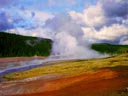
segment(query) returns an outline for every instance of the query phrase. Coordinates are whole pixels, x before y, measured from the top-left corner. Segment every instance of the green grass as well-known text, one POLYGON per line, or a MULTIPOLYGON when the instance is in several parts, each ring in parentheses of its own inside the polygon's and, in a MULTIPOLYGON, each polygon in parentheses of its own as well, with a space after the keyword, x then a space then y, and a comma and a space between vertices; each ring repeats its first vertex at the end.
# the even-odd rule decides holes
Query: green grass
POLYGON ((47 66, 36 68, 30 70, 19 72, 11 73, 4 76, 5 79, 10 80, 20 79, 27 78, 31 77, 38 76, 46 74, 52 74, 56 73, 59 74, 63 74, 74 75, 82 73, 89 71, 93 71, 101 68, 109 67, 124 66, 128 66, 128 53, 126 54, 124 54, 116 56, 110 58, 98 59, 86 60, 70 61, 61 62, 54 65, 47 66))
POLYGON ((128 45, 117 45, 105 44, 101 44, 95 43, 97 44, 92 44, 91 48, 94 50, 99 51, 97 52, 103 53, 116 54, 128 53, 128 45))
POLYGON ((46 56, 50 55, 52 45, 52 41, 48 39, 33 37, 28 36, 24 36, 13 34, 6 33, 4 32, 0 32, 0 57, 10 57, 25 56, 32 56, 36 55, 41 56, 46 56))

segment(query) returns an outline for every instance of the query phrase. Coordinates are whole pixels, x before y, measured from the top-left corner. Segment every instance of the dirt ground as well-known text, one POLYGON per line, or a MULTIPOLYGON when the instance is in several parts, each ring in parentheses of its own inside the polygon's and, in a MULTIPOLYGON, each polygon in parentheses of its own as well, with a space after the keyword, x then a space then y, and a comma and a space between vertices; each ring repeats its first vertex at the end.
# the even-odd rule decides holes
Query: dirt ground
MULTIPOLYGON (((8 96, 109 96, 104 94, 106 94, 116 92, 120 92, 120 90, 124 90, 127 89, 128 85, 128 71, 126 67, 116 67, 114 68, 107 68, 98 70, 93 72, 89 72, 75 76, 71 76, 58 78, 56 80, 55 78, 57 75, 53 78, 55 79, 46 80, 41 80, 41 79, 29 81, 27 82, 13 83, 11 87, 10 86, 9 84, 3 84, 6 85, 4 89, 5 91, 7 88, 7 92, 11 92, 11 94, 7 93, 10 95, 5 94, 8 96)), ((2 96, 4 96, 3 94, 2 96)))

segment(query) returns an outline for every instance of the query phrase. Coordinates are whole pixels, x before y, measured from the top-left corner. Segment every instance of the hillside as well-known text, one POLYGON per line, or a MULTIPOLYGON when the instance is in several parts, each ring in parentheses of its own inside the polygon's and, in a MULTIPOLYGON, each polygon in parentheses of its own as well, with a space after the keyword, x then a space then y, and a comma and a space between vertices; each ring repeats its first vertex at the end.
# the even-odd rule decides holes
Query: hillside
POLYGON ((48 39, 33 37, 28 36, 24 36, 13 34, 6 33, 4 32, 0 32, 0 57, 15 57, 20 56, 18 57, 23 56, 32 56, 36 55, 41 56, 48 56, 50 54, 52 45, 52 41, 48 39))
POLYGON ((102 44, 98 43, 100 44, 96 43, 94 44, 92 44, 91 47, 92 49, 97 51, 101 53, 115 54, 117 54, 128 53, 128 45, 116 45, 101 43, 102 44))

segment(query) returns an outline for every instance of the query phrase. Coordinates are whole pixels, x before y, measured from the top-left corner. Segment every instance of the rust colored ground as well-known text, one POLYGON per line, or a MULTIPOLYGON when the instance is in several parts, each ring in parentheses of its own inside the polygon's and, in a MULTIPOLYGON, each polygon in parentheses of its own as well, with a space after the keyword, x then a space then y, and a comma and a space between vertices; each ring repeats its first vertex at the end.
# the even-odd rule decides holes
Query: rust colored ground
POLYGON ((118 67, 113 70, 114 69, 109 68, 105 69, 101 69, 97 71, 93 72, 89 72, 84 74, 77 75, 77 76, 61 78, 56 80, 44 81, 41 80, 33 81, 25 83, 21 83, 21 84, 26 91, 23 92, 22 95, 12 95, 15 96, 104 96, 104 94, 111 92, 118 91, 116 90, 121 90, 127 87, 128 87, 128 71, 126 70, 121 71, 123 68, 120 70, 114 70, 120 68, 121 67, 118 67))

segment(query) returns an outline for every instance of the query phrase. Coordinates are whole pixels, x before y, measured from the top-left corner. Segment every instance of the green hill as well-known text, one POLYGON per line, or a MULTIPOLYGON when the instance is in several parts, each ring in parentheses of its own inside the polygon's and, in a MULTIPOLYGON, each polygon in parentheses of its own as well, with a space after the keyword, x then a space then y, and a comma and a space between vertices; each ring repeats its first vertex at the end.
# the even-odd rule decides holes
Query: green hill
POLYGON ((24 56, 32 56, 36 55, 41 56, 46 56, 50 55, 52 45, 52 41, 48 39, 33 37, 28 36, 24 36, 13 34, 2 32, 0 32, 0 57, 9 57, 24 56))
POLYGON ((106 53, 113 54, 117 54, 128 53, 128 45, 119 45, 105 44, 101 44, 95 43, 97 44, 92 44, 91 48, 101 53, 106 53))

